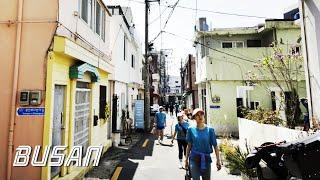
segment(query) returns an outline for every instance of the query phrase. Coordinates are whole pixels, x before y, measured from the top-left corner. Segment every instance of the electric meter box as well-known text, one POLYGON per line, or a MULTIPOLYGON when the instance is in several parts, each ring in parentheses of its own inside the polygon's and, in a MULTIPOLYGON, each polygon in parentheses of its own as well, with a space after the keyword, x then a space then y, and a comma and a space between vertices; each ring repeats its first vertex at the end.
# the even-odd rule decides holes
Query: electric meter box
POLYGON ((29 99, 30 105, 40 105, 41 103, 41 91, 30 91, 29 99))
POLYGON ((23 106, 27 106, 29 105, 29 101, 30 91, 24 90, 20 92, 19 103, 19 104, 23 106))

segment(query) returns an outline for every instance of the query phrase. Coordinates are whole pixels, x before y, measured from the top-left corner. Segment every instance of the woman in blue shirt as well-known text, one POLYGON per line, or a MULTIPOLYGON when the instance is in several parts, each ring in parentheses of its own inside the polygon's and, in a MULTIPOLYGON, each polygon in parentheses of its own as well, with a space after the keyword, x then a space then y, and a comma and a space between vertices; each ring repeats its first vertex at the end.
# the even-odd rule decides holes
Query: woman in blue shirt
POLYGON ((159 113, 158 111, 155 115, 156 128, 158 132, 157 134, 158 136, 158 143, 161 144, 163 140, 164 134, 164 130, 166 126, 166 115, 163 111, 163 107, 161 105, 159 108, 159 113), (160 139, 159 141, 159 137, 160 135, 160 139))
POLYGON ((185 166, 190 168, 192 179, 196 180, 200 180, 201 175, 203 180, 210 180, 211 172, 211 163, 212 161, 210 155, 213 151, 213 147, 216 155, 217 163, 216 161, 217 170, 221 170, 221 163, 220 159, 219 150, 217 144, 216 136, 213 128, 209 127, 205 124, 204 111, 198 108, 193 111, 193 116, 196 121, 197 125, 196 127, 190 127, 187 132, 187 136, 186 138, 188 143, 187 148, 186 161, 185 166))
POLYGON ((181 113, 179 113, 177 114, 178 122, 175 126, 175 131, 171 142, 173 143, 174 140, 176 135, 177 135, 178 148, 179 152, 179 168, 183 168, 182 165, 183 154, 186 155, 186 149, 187 145, 186 138, 187 130, 190 124, 183 119, 183 114, 181 113))

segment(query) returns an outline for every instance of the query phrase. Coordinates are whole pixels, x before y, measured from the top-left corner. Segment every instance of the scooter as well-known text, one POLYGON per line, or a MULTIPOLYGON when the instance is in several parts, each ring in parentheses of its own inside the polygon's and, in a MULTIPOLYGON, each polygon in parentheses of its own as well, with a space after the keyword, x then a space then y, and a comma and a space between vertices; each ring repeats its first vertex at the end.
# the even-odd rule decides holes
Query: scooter
POLYGON ((246 159, 245 164, 248 169, 252 169, 256 168, 258 179, 263 180, 273 180, 308 179, 320 179, 320 133, 316 133, 316 134, 294 141, 286 143, 285 141, 277 143, 267 142, 256 148, 248 155, 246 159))

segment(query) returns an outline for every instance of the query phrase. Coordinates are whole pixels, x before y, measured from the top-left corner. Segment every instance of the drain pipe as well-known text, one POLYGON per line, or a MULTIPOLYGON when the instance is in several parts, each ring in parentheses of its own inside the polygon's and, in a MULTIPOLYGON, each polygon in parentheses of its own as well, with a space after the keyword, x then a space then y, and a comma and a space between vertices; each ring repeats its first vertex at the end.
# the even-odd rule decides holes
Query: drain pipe
POLYGON ((19 75, 20 57, 21 41, 22 27, 22 23, 19 23, 20 22, 22 21, 23 9, 24 0, 19 0, 18 3, 17 19, 18 23, 15 24, 17 25, 16 35, 15 54, 14 62, 13 81, 12 89, 11 106, 11 112, 9 122, 8 144, 8 148, 7 167, 7 180, 11 180, 12 168, 12 162, 13 150, 14 128, 16 112, 16 108, 17 90, 19 75))
POLYGON ((305 48, 305 63, 307 67, 307 72, 306 70, 308 82, 309 86, 308 89, 310 97, 308 102, 309 106, 309 117, 310 127, 314 126, 313 125, 313 123, 310 119, 314 116, 313 111, 312 95, 311 82, 310 68, 308 67, 310 66, 309 61, 308 47, 307 36, 306 28, 305 23, 305 1, 303 0, 300 1, 301 5, 302 15, 303 27, 302 27, 304 32, 303 35, 305 35, 301 38, 303 38, 305 43, 304 42, 305 48))

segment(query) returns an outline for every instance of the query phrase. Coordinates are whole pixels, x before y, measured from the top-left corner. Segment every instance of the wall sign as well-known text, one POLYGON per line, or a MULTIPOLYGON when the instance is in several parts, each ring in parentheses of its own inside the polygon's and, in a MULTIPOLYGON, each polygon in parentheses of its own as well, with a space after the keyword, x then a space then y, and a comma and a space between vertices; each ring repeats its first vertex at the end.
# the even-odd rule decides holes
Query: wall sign
POLYGON ((210 108, 213 109, 219 109, 222 108, 218 105, 210 105, 210 108))
POLYGON ((17 115, 20 116, 44 116, 45 112, 45 108, 43 107, 21 107, 17 108, 17 115))
POLYGON ((140 129, 144 129, 144 100, 136 100, 135 103, 134 111, 135 115, 135 128, 140 129))

